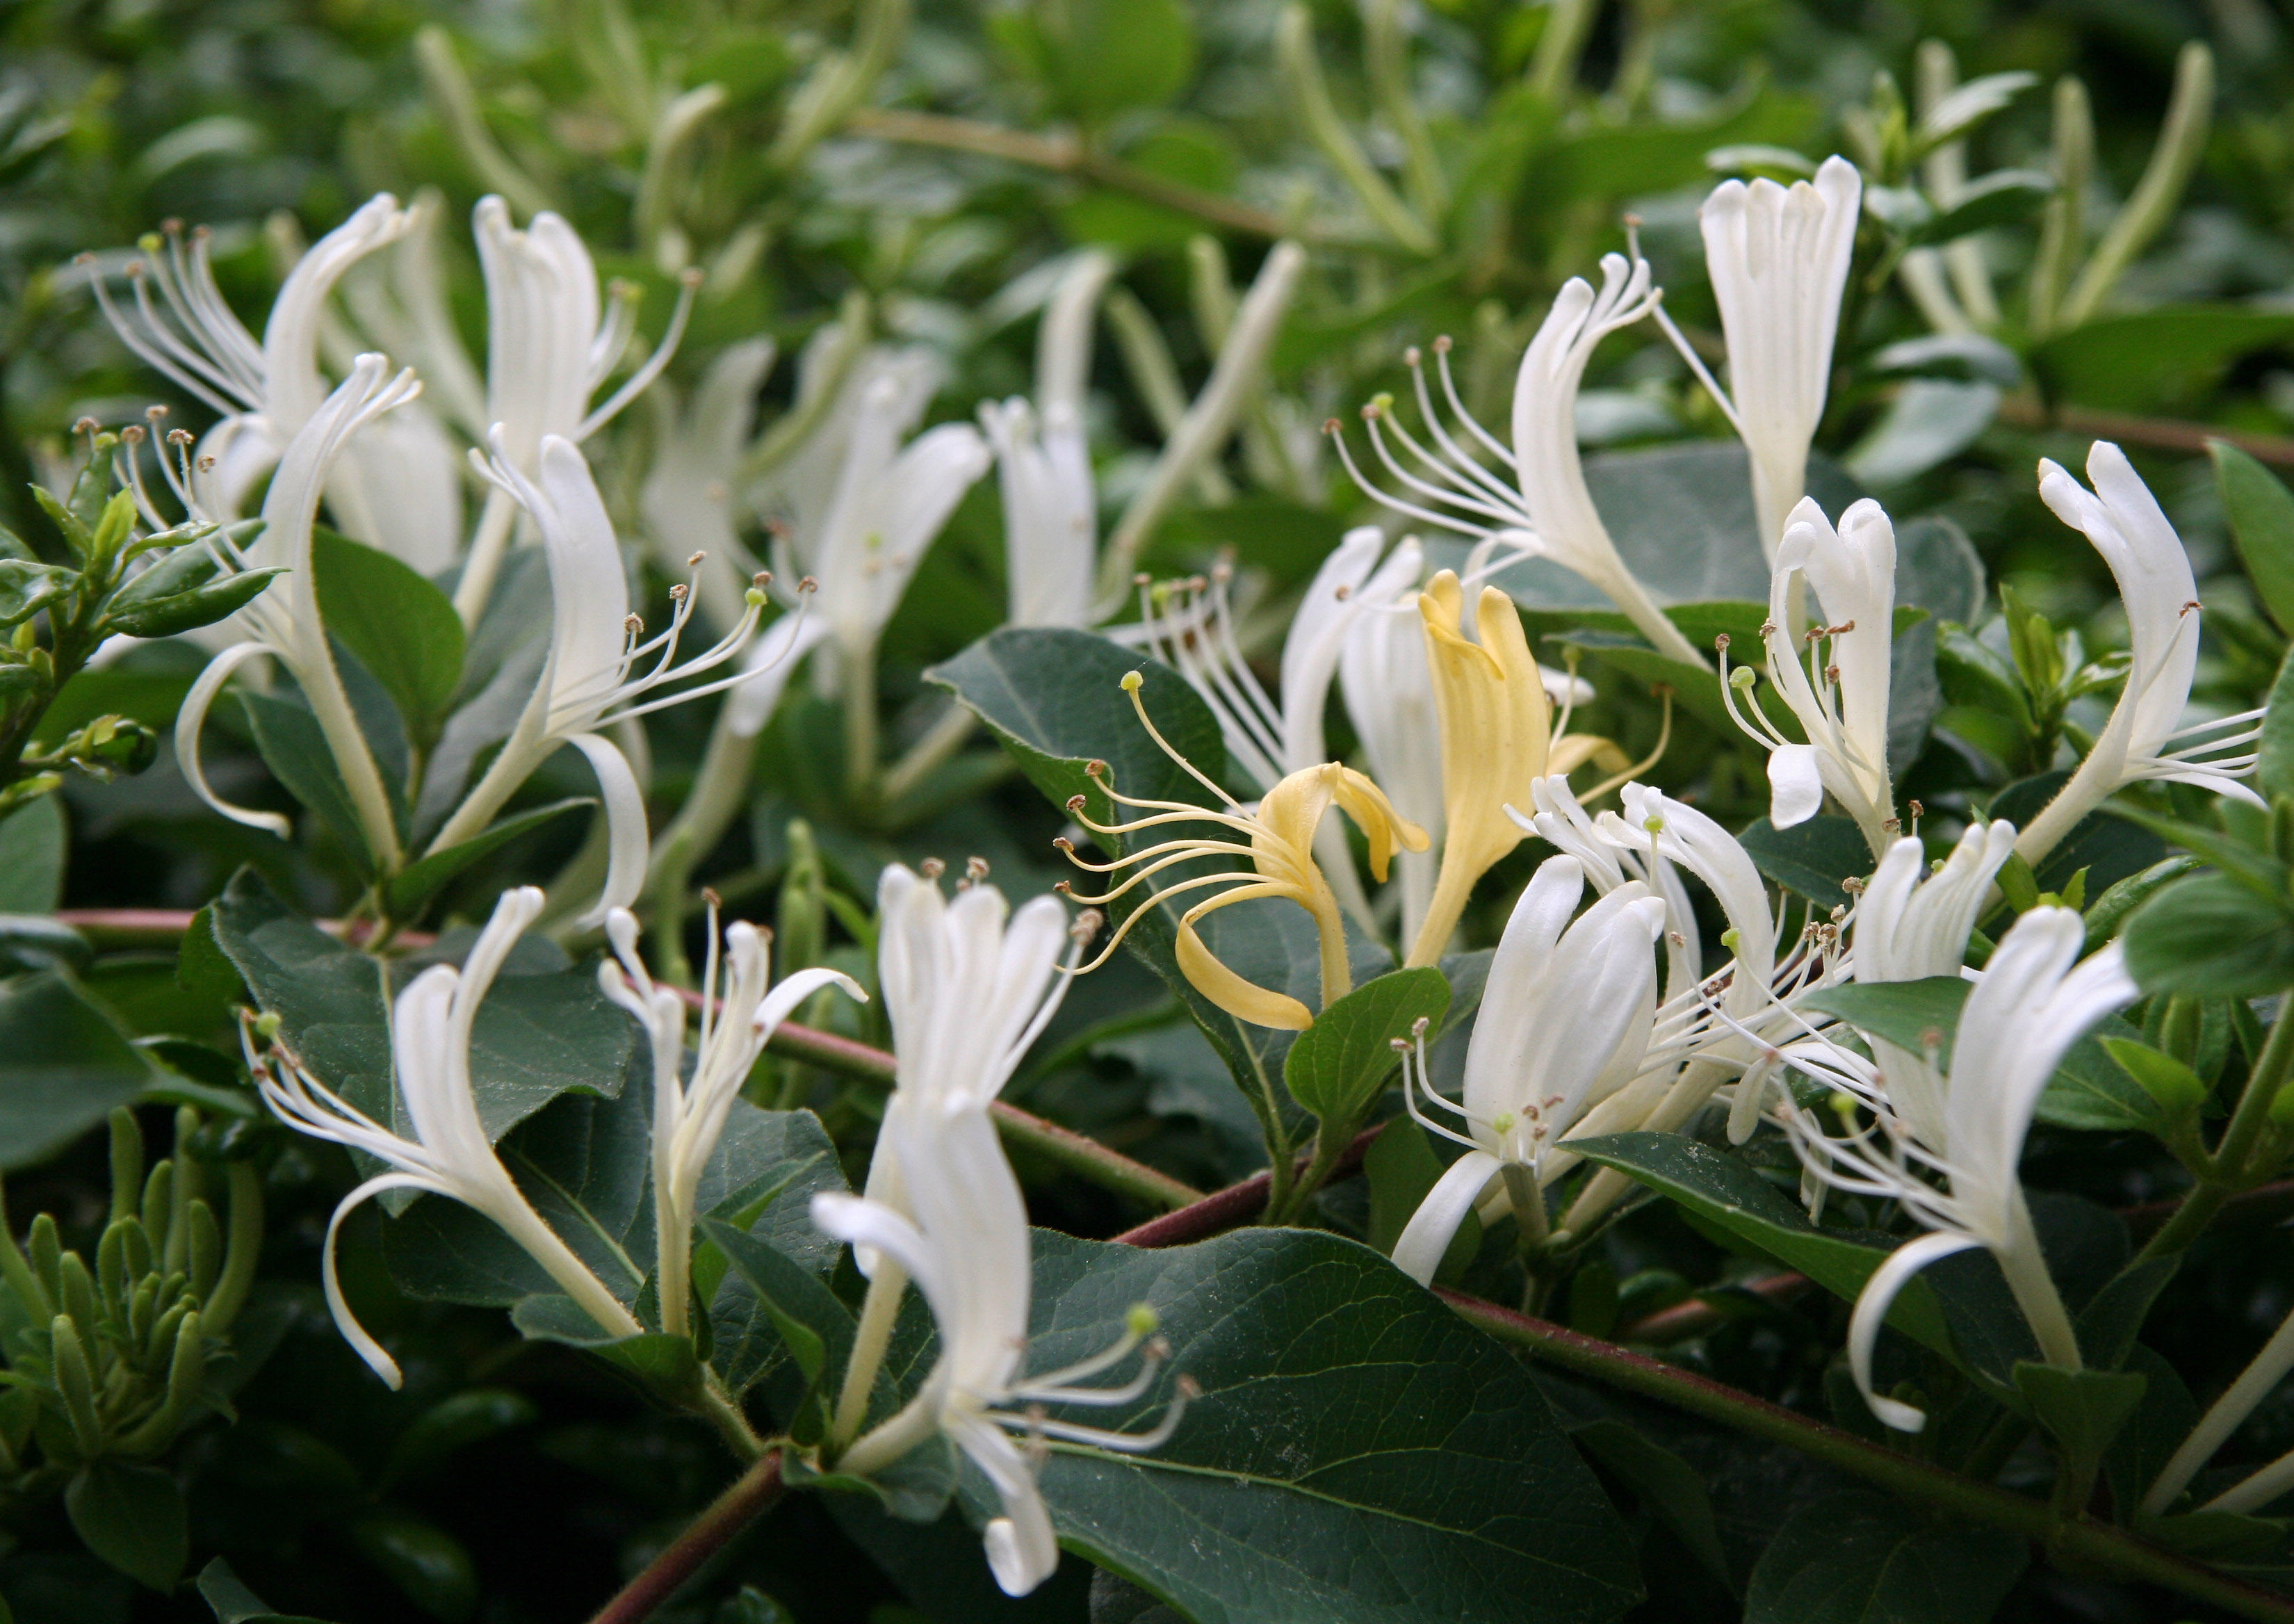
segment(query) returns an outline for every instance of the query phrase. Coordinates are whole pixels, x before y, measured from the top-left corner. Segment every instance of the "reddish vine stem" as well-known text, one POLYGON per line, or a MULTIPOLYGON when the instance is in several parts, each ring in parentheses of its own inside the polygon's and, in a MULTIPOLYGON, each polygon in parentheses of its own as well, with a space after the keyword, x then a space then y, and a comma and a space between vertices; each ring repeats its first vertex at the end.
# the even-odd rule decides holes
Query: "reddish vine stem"
POLYGON ((733 1538, 773 1507, 785 1492, 780 1452, 776 1449, 757 1460, 692 1523, 591 1618, 590 1624, 643 1624, 733 1538))

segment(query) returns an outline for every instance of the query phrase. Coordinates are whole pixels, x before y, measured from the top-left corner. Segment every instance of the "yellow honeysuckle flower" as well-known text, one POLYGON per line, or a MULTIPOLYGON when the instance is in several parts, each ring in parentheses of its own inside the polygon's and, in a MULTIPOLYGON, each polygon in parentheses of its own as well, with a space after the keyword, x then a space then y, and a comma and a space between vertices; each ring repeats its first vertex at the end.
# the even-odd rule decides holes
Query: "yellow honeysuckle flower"
MULTIPOLYGON (((1336 762, 1309 767, 1283 777, 1262 799, 1255 812, 1246 812, 1226 792, 1179 755, 1155 728, 1139 699, 1140 674, 1133 672, 1122 681, 1143 724, 1165 753, 1225 803, 1225 811, 1122 795, 1094 771, 1111 801, 1151 814, 1130 822, 1102 825, 1088 818, 1081 795, 1070 799, 1069 811, 1085 828, 1112 837, 1183 822, 1206 822, 1231 831, 1241 839, 1199 836, 1162 841, 1103 864, 1085 861, 1063 838, 1056 843, 1079 868, 1100 873, 1133 872, 1102 897, 1075 897, 1086 903, 1107 904, 1171 866, 1204 857, 1247 857, 1253 867, 1184 879, 1160 890, 1159 895, 1219 886, 1219 893, 1191 906, 1178 922, 1175 948, 1177 965, 1191 983, 1218 1008, 1251 1024, 1296 1031, 1310 1026, 1315 1016, 1298 1000, 1250 983, 1213 956, 1196 931, 1197 921, 1216 909, 1257 897, 1281 897, 1305 907, 1318 928, 1323 1007, 1352 989, 1341 907, 1313 856, 1314 835, 1333 804, 1362 828, 1374 878, 1384 880, 1395 849, 1424 850, 1429 843, 1425 830, 1400 816, 1371 779, 1336 762)), ((1141 909, 1127 918, 1086 970, 1104 961, 1140 917, 1141 909)))
POLYGON ((1420 594, 1420 607, 1441 731, 1445 837, 1434 896, 1407 962, 1411 967, 1437 964, 1478 878, 1524 838, 1525 830, 1506 814, 1507 805, 1531 806, 1533 781, 1549 774, 1566 774, 1591 760, 1617 774, 1604 789, 1637 771, 1612 741, 1590 735, 1552 734, 1548 696, 1514 603, 1500 588, 1484 586, 1474 605, 1478 643, 1460 634, 1464 590, 1454 571, 1437 573, 1420 594))

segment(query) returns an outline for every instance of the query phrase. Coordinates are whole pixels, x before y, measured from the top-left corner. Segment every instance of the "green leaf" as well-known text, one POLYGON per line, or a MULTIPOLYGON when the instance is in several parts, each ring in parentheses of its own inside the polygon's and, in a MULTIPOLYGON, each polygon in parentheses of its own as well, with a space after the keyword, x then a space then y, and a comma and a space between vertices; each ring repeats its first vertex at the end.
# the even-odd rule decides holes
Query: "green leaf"
POLYGON ((2053 176, 2037 170, 2008 168, 1995 171, 1958 190, 1949 207, 1939 212, 1930 224, 1912 235, 1910 245, 1940 244, 1977 232, 2030 219, 2056 190, 2053 176))
POLYGON ((461 620, 446 594, 398 559, 321 527, 314 527, 312 556, 315 592, 328 632, 346 645, 387 692, 418 742, 434 738, 461 680, 467 640, 461 620))
POLYGON ((1037 24, 1062 102, 1086 123, 1096 123, 1124 109, 1159 104, 1171 99, 1186 84, 1194 64, 1194 34, 1191 13, 1178 0, 1052 0, 1037 11, 1037 24))
POLYGON ((471 1555, 460 1541, 434 1523, 398 1509, 385 1507, 366 1512, 346 1522, 344 1531, 359 1555, 388 1577, 404 1595, 424 1612, 449 1624, 462 1624, 475 1613, 478 1598, 478 1581, 471 1555))
POLYGON ((1602 1416, 1571 1428, 1570 1438, 1632 1490, 1647 1510, 1672 1530, 1687 1548, 1724 1587, 1734 1587, 1705 1482, 1686 1461, 1620 1420, 1602 1416))
POLYGON ((0 822, 0 913, 43 915, 53 913, 61 902, 67 851, 64 815, 59 797, 45 795, 18 809, 0 822))
POLYGON ((2029 1556, 2022 1537, 1982 1526, 1942 1521, 1873 1490, 1857 1487, 1805 1503, 1792 1512, 1754 1567, 1746 1599, 1744 1624, 1986 1624, 2021 1574, 2029 1556))
POLYGON ((2091 408, 2139 412, 2187 403, 2211 387, 2233 360, 2294 336, 2294 314, 2248 306, 2178 303, 2130 314, 2100 318, 2043 341, 2029 357, 2054 397, 2091 408))
MULTIPOLYGON (((281 1015, 282 1034, 321 1080, 377 1121, 403 1124, 390 1086, 391 1063, 386 1001, 430 962, 459 958, 453 934, 426 954, 385 964, 335 940, 289 909, 252 869, 242 869, 212 906, 216 940, 263 1010, 281 1015)), ((526 937, 514 949, 476 1017, 471 1050, 472 1079, 481 1121, 495 1139, 564 1093, 617 1094, 637 1047, 636 1026, 598 992, 594 976, 574 969, 557 949, 537 937, 526 937)))
POLYGON ((699 1363, 691 1339, 655 1331, 617 1337, 597 1324, 569 1297, 553 1291, 522 1296, 512 1308, 511 1319, 517 1331, 530 1339, 554 1342, 589 1351, 636 1380, 641 1386, 672 1402, 698 1391, 700 1383, 699 1363))
POLYGON ((2294 794, 2294 649, 2290 651, 2274 681, 2266 703, 2257 746, 2256 784, 2266 799, 2294 794))
MULTIPOLYGON (((2038 865, 2035 877, 2038 890, 2061 894, 2079 869, 2088 869, 2087 894, 2099 894, 2112 885, 2154 865, 2168 854, 2166 845, 2156 835, 2118 816, 2093 812, 2075 825, 2038 865)), ((1993 798, 1987 815, 2012 820, 2019 829, 2028 828, 2070 776, 2068 770, 2056 769, 2010 783, 1993 798)))
POLYGON ((2294 632, 2294 494, 2256 458, 2222 439, 2208 441, 2222 503, 2237 548, 2258 600, 2282 632, 2294 632))
POLYGON ((247 714, 258 752, 275 778, 297 800, 323 820, 362 869, 372 869, 374 858, 323 730, 307 706, 296 699, 241 689, 237 695, 247 714))
POLYGON ((526 1395, 506 1388, 476 1387, 453 1394, 428 1408, 393 1440, 381 1478, 385 1488, 437 1468, 457 1452, 519 1427, 532 1424, 541 1413, 526 1395))
POLYGON ((2190 992, 2210 997, 2255 997, 2279 992, 2294 983, 2294 920, 2242 885, 2222 874, 2206 873, 2180 879, 2160 892, 2129 918, 2122 939, 2129 972, 2147 993, 2190 992))
MULTIPOLYGON (((1040 1481, 1062 1541, 1201 1624, 1365 1624, 1403 1618, 1612 1620, 1639 1595, 1631 1542, 1521 1364, 1364 1247, 1323 1233, 1256 1228, 1171 1250, 1143 1251, 1037 1230, 1029 1368, 1055 1369, 1114 1342, 1135 1303, 1150 1304, 1175 1356, 1151 1391, 1130 1406, 1060 1412, 1075 1420, 1135 1431, 1159 1418, 1182 1370, 1202 1388, 1170 1440, 1146 1456, 1121 1456, 1054 1441, 1040 1481)), ((968 1483, 964 1500, 975 1515, 993 1512, 968 1483)))
POLYGON ((1851 900, 1843 882, 1870 874, 1874 866, 1869 848, 1853 819, 1824 813, 1779 831, 1765 818, 1755 820, 1738 839, 1764 877, 1825 908, 1848 907, 1851 900))
POLYGON ((469 867, 512 840, 536 828, 570 810, 596 805, 594 797, 569 797, 500 820, 470 839, 423 858, 392 877, 384 890, 391 918, 403 920, 417 918, 440 889, 469 867))
POLYGON ((164 1592, 173 1588, 189 1556, 187 1518, 182 1492, 172 1474, 156 1468, 103 1457, 81 1467, 64 1489, 64 1504, 72 1526, 89 1549, 107 1563, 148 1587, 164 1592))
POLYGON ((77 586, 82 579, 78 570, 11 559, 0 559, 0 627, 11 627, 30 617, 77 586))
POLYGON ((2105 1457, 2105 1472, 2115 1506, 2130 1514, 2200 1419, 2200 1407, 2170 1362, 2145 1345, 2131 1344, 2124 1363, 2146 1379, 2140 1405, 2115 1438, 2105 1457))
POLYGON ((2044 1363, 2020 1360, 2014 1367, 2014 1383, 2030 1405, 2034 1417, 2045 1427, 2070 1460, 2089 1466, 2097 1462, 2136 1411, 2146 1387, 2146 1377, 2138 1372, 2084 1368, 2071 1371, 2044 1363))
POLYGON ((2181 1265, 2178 1256, 2169 1255, 2129 1262, 2101 1287, 2080 1310, 2078 1329, 2083 1356, 2094 1368, 2118 1369, 2127 1363, 2152 1305, 2181 1265))
POLYGON ((126 592, 115 595, 105 615, 103 628, 108 632, 142 638, 157 638, 178 635, 224 620, 261 594, 276 577, 288 572, 281 567, 238 571, 223 579, 172 594, 126 601, 126 592))
POLYGON ((129 1043, 110 1017, 66 975, 51 970, 0 982, 0 1168, 12 1170, 42 1161, 99 1122, 115 1107, 131 1102, 157 1074, 151 1064, 129 1043))
POLYGON ((1344 1125, 1358 1121, 1401 1062, 1393 1041, 1410 1039, 1417 1022, 1426 1020, 1429 1029, 1439 1024, 1451 1001, 1450 987, 1439 969, 1424 967, 1395 971, 1375 978, 1332 1003, 1292 1045, 1282 1065, 1286 1086, 1298 1104, 1329 1124, 1344 1125))
POLYGON ((731 1271, 750 1287, 793 1357, 808 1384, 818 1383, 825 1368, 841 1373, 850 1359, 855 1321, 850 1311, 813 1273, 742 1230, 717 1220, 703 1220, 700 1228, 726 1254, 731 1271))
POLYGON ((2106 1037, 2100 1041, 2107 1053, 2137 1084, 2168 1118, 2197 1114, 2212 1091, 2205 1080, 2182 1061, 2134 1039, 2106 1037))
MULTIPOLYGON (((1632 1132, 1570 1141, 1570 1148, 1591 1162, 1621 1171, 1749 1245, 1802 1272, 1843 1300, 1853 1300, 1893 1246, 1891 1238, 1883 1245, 1816 1228, 1803 1212, 1743 1161, 1676 1134, 1632 1132)), ((1924 1277, 1913 1279, 1896 1300, 1888 1325, 1950 1359, 1958 1357, 1940 1307, 1924 1277)))

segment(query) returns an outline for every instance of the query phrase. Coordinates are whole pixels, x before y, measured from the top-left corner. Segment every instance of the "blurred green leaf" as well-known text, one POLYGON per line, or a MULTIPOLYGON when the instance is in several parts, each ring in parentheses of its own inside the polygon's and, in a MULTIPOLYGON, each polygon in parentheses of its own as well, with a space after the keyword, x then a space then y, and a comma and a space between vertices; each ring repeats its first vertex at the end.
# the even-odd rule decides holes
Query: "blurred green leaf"
POLYGON ((2277 476, 2247 453, 2218 438, 2208 444, 2225 516, 2257 599, 2282 632, 2294 632, 2294 496, 2277 476))

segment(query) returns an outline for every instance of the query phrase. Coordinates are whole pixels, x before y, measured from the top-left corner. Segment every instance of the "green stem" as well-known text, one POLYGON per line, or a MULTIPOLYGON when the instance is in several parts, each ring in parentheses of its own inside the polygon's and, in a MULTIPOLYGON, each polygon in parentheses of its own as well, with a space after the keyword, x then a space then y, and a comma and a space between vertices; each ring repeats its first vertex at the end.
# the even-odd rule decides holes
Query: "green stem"
POLYGON ((1820 1463, 1879 1485, 1908 1501, 1985 1522, 2042 1542, 2052 1555, 2166 1587, 2263 1624, 2294 1624, 2294 1599, 2270 1594, 2147 1543, 2124 1530, 2084 1520, 2063 1521, 2045 1504, 1969 1479, 1875 1444, 1704 1377, 1589 1336, 1450 1290, 1437 1291, 1463 1318, 1485 1332, 1565 1368, 1796 1450, 1820 1463))
POLYGON ((770 1510, 785 1493, 780 1450, 766 1451, 682 1534, 590 1620, 591 1624, 643 1624, 706 1563, 750 1524, 770 1510))
POLYGON ((955 702, 915 743, 886 771, 882 785, 882 798, 888 806, 897 804, 959 750, 973 731, 978 719, 969 706, 955 702))
POLYGON ((2265 1169, 2249 1168, 2256 1147, 2268 1128, 2271 1109, 2294 1064, 2294 1019, 2290 1019, 2290 1001, 2282 1004, 2229 1123, 2211 1159, 2210 1165, 2166 1222, 2151 1237, 2135 1261, 2139 1263, 2184 1250, 2198 1237, 2231 1197, 2255 1184, 2265 1169))
POLYGON ((842 712, 847 795, 859 807, 872 805, 878 782, 878 719, 874 646, 863 649, 840 648, 838 660, 840 698, 842 712))

